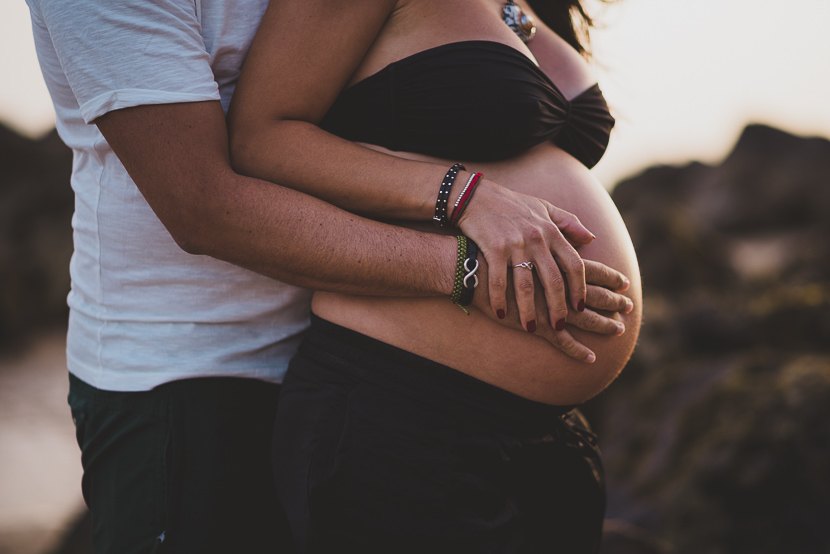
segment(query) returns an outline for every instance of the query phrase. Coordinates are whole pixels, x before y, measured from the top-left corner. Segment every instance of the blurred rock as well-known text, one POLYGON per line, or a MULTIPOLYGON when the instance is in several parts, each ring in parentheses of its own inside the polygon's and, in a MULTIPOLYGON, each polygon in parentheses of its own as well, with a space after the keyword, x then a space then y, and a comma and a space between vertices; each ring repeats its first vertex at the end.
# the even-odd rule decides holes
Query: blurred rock
POLYGON ((74 197, 69 183, 72 155, 54 131, 40 140, 29 140, 0 125, 0 349, 16 346, 33 331, 40 328, 65 324, 67 316, 66 299, 70 284, 68 266, 72 251, 71 217, 74 205, 74 197))
POLYGON ((620 520, 605 520, 601 550, 599 554, 675 554, 675 550, 668 544, 658 539, 643 529, 620 520))
POLYGON ((644 322, 639 345, 628 367, 608 391, 587 405, 604 451, 609 477, 609 517, 619 518, 669 541, 680 553, 735 554, 817 554, 830 552, 830 535, 825 531, 830 518, 830 216, 830 141, 800 138, 757 124, 746 128, 733 151, 720 166, 658 167, 619 184, 612 194, 628 226, 639 255, 645 294, 644 322))

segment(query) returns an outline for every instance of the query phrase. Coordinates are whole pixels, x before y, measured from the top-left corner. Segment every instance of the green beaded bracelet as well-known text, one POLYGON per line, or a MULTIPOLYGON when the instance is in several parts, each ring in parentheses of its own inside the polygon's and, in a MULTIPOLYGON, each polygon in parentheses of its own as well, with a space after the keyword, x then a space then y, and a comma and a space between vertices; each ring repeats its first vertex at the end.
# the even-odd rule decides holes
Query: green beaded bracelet
POLYGON ((467 251, 467 238, 462 235, 457 235, 457 260, 454 285, 451 295, 451 301, 455 304, 459 303, 464 286, 463 282, 466 272, 464 269, 464 263, 466 259, 467 251))

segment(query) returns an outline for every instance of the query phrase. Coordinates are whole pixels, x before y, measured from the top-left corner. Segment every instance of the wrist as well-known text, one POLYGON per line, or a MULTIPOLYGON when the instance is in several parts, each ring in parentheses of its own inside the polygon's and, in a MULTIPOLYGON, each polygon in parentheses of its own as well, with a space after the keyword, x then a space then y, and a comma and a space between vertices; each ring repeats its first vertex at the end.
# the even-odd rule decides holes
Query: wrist
POLYGON ((438 227, 443 227, 449 224, 452 206, 451 198, 454 193, 454 188, 457 189, 454 185, 460 172, 464 172, 466 168, 461 163, 454 163, 447 171, 442 181, 438 191, 432 222, 438 227))
MULTIPOLYGON (((481 176, 476 185, 475 192, 475 197, 468 200, 468 204, 465 210, 457 218, 454 223, 455 227, 463 230, 464 222, 470 218, 472 213, 473 220, 484 210, 488 204, 488 198, 501 187, 497 184, 481 176)), ((459 188, 458 193, 461 194, 461 188, 459 188)))
POLYGON ((478 280, 478 284, 473 295, 470 305, 488 314, 492 309, 490 305, 488 273, 488 269, 485 257, 479 249, 477 253, 478 269, 476 273, 478 280))
POLYGON ((438 267, 440 268, 435 281, 436 296, 440 296, 451 297, 455 283, 455 274, 457 266, 457 240, 455 236, 451 235, 433 235, 440 240, 438 267))

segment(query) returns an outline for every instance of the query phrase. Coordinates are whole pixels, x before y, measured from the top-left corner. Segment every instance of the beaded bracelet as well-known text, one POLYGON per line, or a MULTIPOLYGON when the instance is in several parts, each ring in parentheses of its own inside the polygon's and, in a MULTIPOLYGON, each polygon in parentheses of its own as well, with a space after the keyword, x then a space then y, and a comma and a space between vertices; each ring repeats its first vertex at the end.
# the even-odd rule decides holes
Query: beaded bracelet
POLYGON ((481 172, 473 174, 456 201, 450 220, 451 225, 457 225, 458 220, 466 208, 472 195, 477 185, 483 176, 481 172))
POLYGON ((459 303, 464 286, 463 282, 465 275, 464 264, 466 260, 467 246, 467 238, 462 235, 457 235, 457 260, 454 285, 451 295, 451 301, 455 304, 459 303))
POLYGON ((458 243, 457 262, 454 287, 451 296, 452 303, 457 305, 469 316, 469 311, 465 308, 472 303, 473 295, 475 288, 478 284, 478 276, 476 275, 479 265, 477 258, 478 248, 474 242, 463 235, 456 236, 458 243))
POLYGON ((448 170, 440 186, 435 208, 435 214, 433 218, 433 223, 439 227, 443 227, 449 220, 447 216, 447 203, 450 193, 451 188, 456 178, 459 171, 467 169, 462 164, 456 163, 448 170))

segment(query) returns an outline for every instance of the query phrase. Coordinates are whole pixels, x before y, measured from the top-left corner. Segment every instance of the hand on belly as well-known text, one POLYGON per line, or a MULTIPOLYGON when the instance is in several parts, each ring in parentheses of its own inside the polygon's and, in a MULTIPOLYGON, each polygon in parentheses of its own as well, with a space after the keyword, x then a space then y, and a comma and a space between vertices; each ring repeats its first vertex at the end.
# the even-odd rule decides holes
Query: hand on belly
POLYGON ((595 241, 578 249, 585 260, 595 260, 619 271, 629 279, 630 285, 623 294, 634 304, 631 312, 610 314, 625 326, 625 334, 599 334, 577 329, 572 324, 580 315, 571 309, 565 331, 596 354, 596 363, 589 364, 572 359, 541 337, 551 338, 556 331, 541 323, 534 334, 507 328, 480 311, 474 311, 468 317, 446 298, 407 299, 356 297, 332 294, 316 294, 313 309, 320 316, 403 349, 436 361, 527 398, 552 404, 579 404, 602 390, 619 374, 633 350, 639 332, 642 299, 637 261, 626 228, 606 191, 581 164, 553 145, 544 144, 517 158, 493 164, 469 164, 468 169, 485 172, 489 179, 519 192, 539 197, 578 216, 582 223, 598 237, 595 241))

